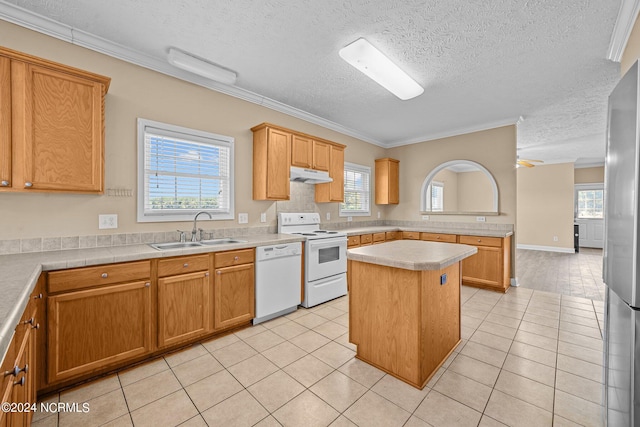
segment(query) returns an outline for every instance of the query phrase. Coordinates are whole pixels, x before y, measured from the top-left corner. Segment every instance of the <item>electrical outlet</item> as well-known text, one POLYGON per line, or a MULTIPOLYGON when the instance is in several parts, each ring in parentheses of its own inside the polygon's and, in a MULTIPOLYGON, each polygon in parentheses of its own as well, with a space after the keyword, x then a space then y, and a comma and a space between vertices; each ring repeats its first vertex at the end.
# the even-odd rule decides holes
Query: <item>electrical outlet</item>
POLYGON ((351 222, 353 220, 352 216, 348 216, 347 219, 348 222, 351 222))
POLYGON ((248 213, 239 213, 238 216, 238 223, 241 224, 247 224, 249 221, 248 213))
POLYGON ((558 242, 559 238, 558 240, 558 236, 553 236, 553 240, 554 242, 558 242))
POLYGON ((266 212, 265 214, 264 212, 260 214, 260 222, 262 223, 266 223, 267 220, 266 216, 266 212))
POLYGON ((484 216, 477 216, 476 219, 477 222, 486 222, 486 217, 484 216))
POLYGON ((377 212, 377 218, 380 219, 381 217, 381 212, 377 212))
POLYGON ((326 215, 326 220, 329 221, 331 220, 331 216, 330 212, 327 212, 326 215))
POLYGON ((118 215, 116 214, 100 214, 99 217, 99 229, 114 229, 118 228, 118 215))
POLYGON ((423 215, 421 216, 422 220, 429 220, 430 216, 428 215, 423 215))

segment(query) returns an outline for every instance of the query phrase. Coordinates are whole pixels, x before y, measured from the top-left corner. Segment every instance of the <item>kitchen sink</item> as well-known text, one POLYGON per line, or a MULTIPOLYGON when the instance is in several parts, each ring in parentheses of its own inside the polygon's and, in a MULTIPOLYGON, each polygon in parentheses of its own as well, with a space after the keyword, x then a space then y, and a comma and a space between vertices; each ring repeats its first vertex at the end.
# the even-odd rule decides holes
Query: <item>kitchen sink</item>
POLYGON ((150 244, 151 247, 158 250, 163 250, 178 249, 196 247, 219 245, 225 244, 242 243, 246 243, 247 240, 236 239, 232 238, 220 238, 222 239, 205 240, 198 242, 180 242, 158 243, 150 244))
POLYGON ((175 249, 195 247, 200 247, 203 245, 198 242, 171 242, 169 243, 159 243, 151 244, 149 245, 155 249, 162 250, 175 249))
POLYGON ((223 244, 242 243, 246 243, 247 241, 248 240, 244 240, 232 238, 221 238, 223 239, 204 240, 200 242, 201 244, 206 245, 218 245, 223 244))

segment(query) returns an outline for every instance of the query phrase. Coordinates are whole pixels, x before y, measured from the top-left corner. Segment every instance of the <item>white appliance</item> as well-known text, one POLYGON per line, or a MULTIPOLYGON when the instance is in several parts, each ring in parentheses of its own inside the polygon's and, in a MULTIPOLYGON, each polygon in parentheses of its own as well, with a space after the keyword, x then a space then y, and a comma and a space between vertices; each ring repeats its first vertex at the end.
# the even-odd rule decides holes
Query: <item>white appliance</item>
POLYGON ((300 300, 301 263, 302 246, 300 242, 280 245, 256 247, 255 273, 256 277, 255 288, 256 296, 255 301, 256 305, 255 316, 253 320, 254 325, 297 310, 300 300))
POLYGON ((346 270, 347 266, 347 237, 345 232, 320 230, 320 215, 316 213, 278 213, 278 233, 295 234, 305 238, 304 252, 305 256, 305 294, 302 306, 308 308, 347 294, 346 270))
POLYGON ((605 237, 603 267, 603 278, 606 285, 604 366, 606 391, 605 398, 607 425, 619 427, 640 426, 640 287, 638 283, 639 259, 639 204, 640 200, 639 159, 640 154, 639 113, 639 72, 637 61, 620 81, 609 98, 607 153, 605 171, 605 237))
POLYGON ((290 171, 290 181, 308 183, 306 184, 311 184, 328 183, 333 181, 328 172, 324 171, 320 171, 291 166, 290 171))

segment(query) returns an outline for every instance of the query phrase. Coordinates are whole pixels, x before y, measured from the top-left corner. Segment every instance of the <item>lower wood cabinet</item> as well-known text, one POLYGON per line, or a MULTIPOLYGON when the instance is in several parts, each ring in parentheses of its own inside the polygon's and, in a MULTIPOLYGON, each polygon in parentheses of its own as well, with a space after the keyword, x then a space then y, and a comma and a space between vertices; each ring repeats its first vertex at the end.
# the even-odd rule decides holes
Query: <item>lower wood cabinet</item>
POLYGON ((478 250, 477 254, 467 258, 462 261, 462 284, 467 285, 505 292, 510 287, 511 255, 511 236, 502 238, 498 237, 468 236, 462 235, 458 237, 458 243, 476 246, 478 250))
POLYGON ((47 304, 48 308, 48 350, 47 354, 48 381, 52 383, 89 373, 150 353, 152 349, 151 329, 152 321, 152 305, 150 280, 141 280, 49 296, 47 304))
POLYGON ((214 282, 214 329, 220 329, 236 325, 251 320, 255 315, 255 300, 254 267, 254 263, 249 263, 227 267, 216 268, 214 282))

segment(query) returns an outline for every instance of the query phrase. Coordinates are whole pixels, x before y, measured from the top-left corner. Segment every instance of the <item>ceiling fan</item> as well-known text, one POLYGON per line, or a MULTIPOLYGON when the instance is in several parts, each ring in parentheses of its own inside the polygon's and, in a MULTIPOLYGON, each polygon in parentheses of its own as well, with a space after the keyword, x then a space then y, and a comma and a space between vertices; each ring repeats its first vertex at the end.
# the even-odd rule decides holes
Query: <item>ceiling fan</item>
POLYGON ((533 163, 543 163, 545 162, 541 160, 525 159, 520 159, 518 156, 517 163, 518 167, 526 167, 531 168, 537 166, 533 163))

